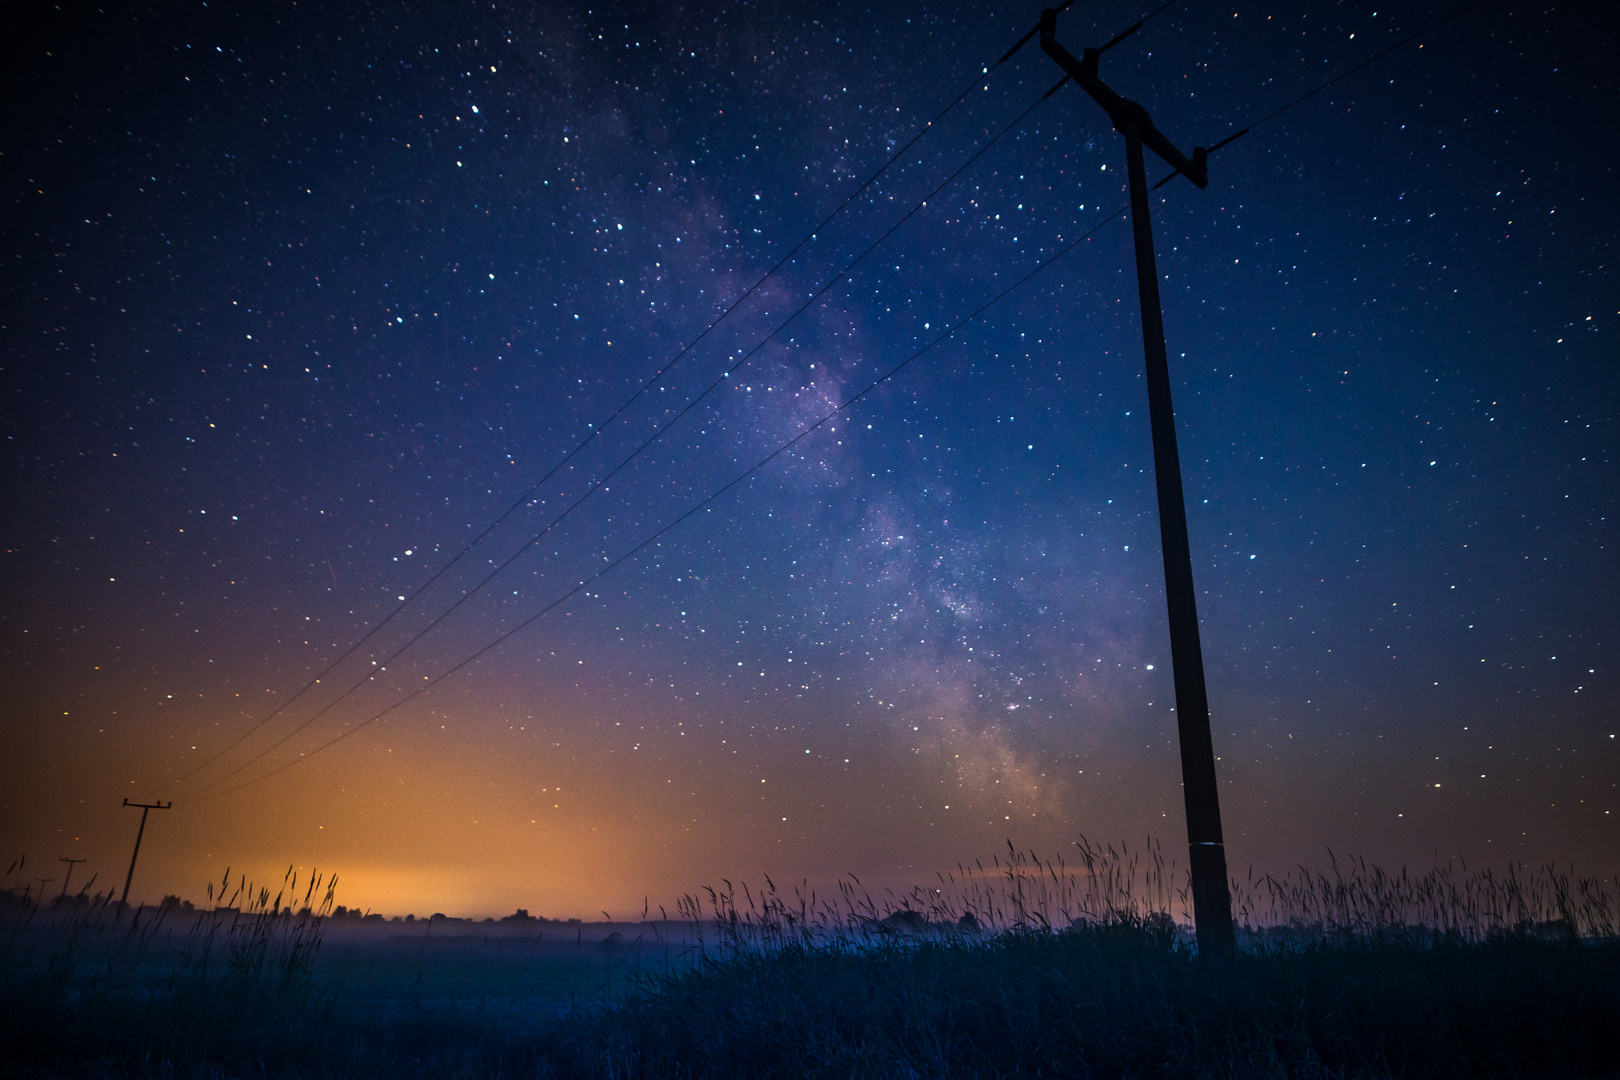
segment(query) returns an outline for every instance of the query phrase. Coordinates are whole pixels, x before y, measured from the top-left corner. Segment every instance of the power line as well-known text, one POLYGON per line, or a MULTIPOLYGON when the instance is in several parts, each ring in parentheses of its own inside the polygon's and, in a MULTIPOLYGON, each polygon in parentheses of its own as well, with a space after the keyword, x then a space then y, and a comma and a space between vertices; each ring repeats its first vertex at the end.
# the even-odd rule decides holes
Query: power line
POLYGON ((1284 113, 1345 78, 1378 60, 1483 2, 1483 0, 1472 0, 1353 66, 1343 71, 1285 105, 1253 122, 1244 130, 1248 131, 1284 113))
MULTIPOLYGON (((1043 101, 1052 96, 1068 79, 1066 75, 982 146, 858 255, 682 408, 554 518, 520 548, 377 665, 379 673, 500 574, 602 488, 668 430, 720 386, 796 318, 814 304, 938 194, 1027 117, 1043 101)), ((370 672, 281 738, 230 771, 193 792, 196 796, 236 776, 298 735, 376 676, 370 672)))
MULTIPOLYGON (((420 633, 416 634, 387 658, 382 665, 379 665, 379 671, 386 669, 386 665, 399 656, 543 537, 552 529, 632 461, 665 431, 710 394, 749 359, 773 339, 779 331, 810 306, 812 305, 903 224, 909 219, 940 191, 958 176, 963 171, 993 146, 993 147, 1005 134, 1022 121, 1043 99, 1052 96, 1068 79, 1061 80, 1027 108, 1000 132, 971 156, 931 192, 875 241, 859 256, 825 284, 771 332, 713 382, 701 393, 690 402, 677 415, 663 425, 605 476, 600 479, 589 490, 554 519, 538 534, 504 562, 502 563, 470 591, 456 601, 457 602, 427 625, 420 633)), ((496 638, 491 644, 439 676, 426 682, 405 698, 353 728, 350 729, 310 753, 317 753, 399 707, 412 698, 425 691, 450 674, 476 659, 508 637, 531 623, 558 604, 563 602, 581 590, 604 573, 616 566, 625 559, 631 556, 807 435, 829 419, 851 405, 882 382, 886 380, 960 326, 978 315, 989 306, 1026 281, 1034 274, 1045 268, 1050 263, 1073 248, 1072 247, 1080 241, 1078 239, 1056 255, 1044 262, 1028 275, 956 324, 918 352, 884 375, 854 397, 801 432, 801 433, 692 509, 678 518, 650 538, 617 559, 616 559, 512 630, 496 638)), ((959 103, 975 87, 982 82, 982 76, 954 99, 936 118, 923 128, 882 167, 835 210, 802 242, 723 313, 697 338, 640 390, 610 417, 609 422, 631 404, 683 355, 818 232, 823 226, 845 208, 866 187, 879 176, 918 139, 921 135, 959 103)), ((1208 152, 1218 149, 1262 124, 1285 112, 1336 83, 1482 2, 1482 0, 1474 0, 1407 36, 1368 58, 1336 75, 1319 86, 1278 109, 1255 121, 1247 127, 1236 132, 1212 146, 1208 152)), ((350 695, 355 689, 374 678, 374 673, 369 673, 347 691, 274 744, 225 775, 207 785, 194 795, 187 798, 184 801, 191 801, 200 798, 213 798, 241 790, 243 788, 275 774, 297 762, 296 761, 288 763, 243 784, 212 795, 203 795, 211 787, 216 787, 232 776, 237 775, 282 745, 322 716, 350 695)), ((1115 43, 1139 29, 1147 21, 1167 9, 1175 0, 1169 0, 1147 15, 1114 39, 1115 43)), ((1033 32, 1017 44, 992 67, 1002 64, 1018 51, 1029 37, 1033 36, 1033 32)), ((1124 206, 1105 219, 1079 239, 1084 239, 1118 215, 1124 212, 1124 206)), ((1176 175, 1174 172, 1154 185, 1155 190, 1176 175)), ((1058 9, 1061 12, 1073 3, 1073 0, 1069 0, 1058 9)), ((579 445, 581 449, 600 429, 596 431, 579 445)), ((528 496, 512 508, 514 511, 523 501, 527 501, 528 496)), ((486 530, 480 535, 480 539, 491 530, 486 530)), ((496 525, 508 515, 502 515, 502 518, 497 520, 496 525)), ((439 576, 438 574, 428 584, 431 584, 439 576)), ((341 658, 331 666, 335 667, 336 663, 341 662, 341 658)), ((569 454, 570 458, 579 448, 569 454)), ((546 475, 553 475, 556 469, 546 475)), ((456 557, 465 554, 466 549, 456 557)), ((350 655, 355 649, 344 655, 350 655)), ((413 599, 417 594, 411 594, 413 599)), ((445 571, 441 570, 440 575, 445 571)), ((262 720, 259 726, 262 726, 262 720)), ((506 513, 510 514, 511 510, 506 513)), ((191 775, 194 775, 196 770, 191 775)))
MULTIPOLYGON (((234 776, 238 775, 253 765, 278 749, 300 733, 305 730, 349 697, 353 692, 374 679, 376 674, 386 670, 387 666, 400 656, 409 648, 428 634, 441 622, 456 610, 464 603, 478 593, 487 584, 530 549, 581 505, 590 498, 616 476, 620 471, 626 467, 633 461, 648 447, 655 441, 667 430, 694 408, 711 393, 728 379, 730 375, 736 371, 761 349, 772 340, 780 331, 811 306, 824 295, 839 281, 849 274, 851 270, 875 250, 891 235, 912 217, 935 196, 985 153, 1010 131, 1024 120, 1034 108, 1047 98, 1051 97, 1057 90, 1069 80, 1069 76, 1065 76, 1065 78, 1056 83, 1039 98, 1029 106, 995 136, 976 151, 960 166, 948 176, 926 196, 911 208, 911 209, 880 236, 859 255, 829 280, 798 308, 794 311, 767 335, 745 353, 741 355, 738 359, 707 387, 698 395, 689 402, 673 417, 662 425, 640 444, 626 457, 622 461, 606 474, 597 480, 589 489, 554 518, 526 543, 481 580, 476 586, 466 592, 460 597, 448 608, 437 616, 424 627, 400 646, 380 663, 377 666, 377 673, 369 672, 359 680, 325 706, 290 731, 280 739, 233 769, 215 780, 205 785, 192 794, 188 799, 205 798, 211 798, 238 790, 245 785, 240 785, 230 788, 223 792, 219 792, 213 795, 204 794, 211 789, 219 786, 234 776)), ((1167 2, 1162 4, 1149 13, 1136 23, 1121 33, 1115 36, 1103 49, 1106 50, 1136 32, 1143 24, 1169 7, 1176 0, 1167 0, 1167 2)), ((941 117, 958 103, 974 88, 972 87, 979 85, 982 80, 976 79, 974 83, 965 90, 949 105, 938 115, 941 117)), ((1028 35, 1010 50, 1001 59, 997 61, 997 65, 1004 62, 1017 52, 1020 47, 1036 32, 1032 31, 1030 35, 1028 35)), ((1245 132, 1239 132, 1216 144, 1217 145, 1210 150, 1217 149, 1236 138, 1245 132)), ((552 606, 578 591, 578 589, 585 586, 582 584, 560 599, 540 612, 541 615, 552 606)), ((852 201, 855 196, 853 194, 832 214, 825 220, 829 220, 852 201)), ((423 691, 436 683, 438 679, 428 680, 425 686, 417 688, 412 696, 423 691)), ((921 131, 907 144, 907 148, 914 143, 919 136, 923 133, 921 131)), ((1060 11, 1071 5, 1074 0, 1070 0, 1066 3, 1058 9, 1060 11)), ((1156 188, 1169 180, 1172 177, 1167 177, 1154 186, 1156 188)), ((600 571, 595 575, 588 579, 586 583, 596 578, 602 572, 606 572, 604 567, 604 571, 600 571)), ((786 262, 786 257, 776 265, 779 267, 786 262)), ((528 624, 532 618, 519 625, 519 628, 528 624)), ((1347 72, 1335 77, 1335 81, 1350 72, 1347 72)), ((873 180, 884 170, 880 169, 879 172, 874 174, 873 180)), ((404 701, 390 707, 389 711, 396 707, 404 701)), ((360 726, 368 725, 371 721, 367 720, 360 726)), ((319 749, 324 749, 328 742, 314 752, 319 752, 319 749)), ((496 643, 504 639, 504 636, 496 639, 496 643)), ((900 155, 896 154, 895 157, 890 159, 890 163, 900 155)), ((609 564, 610 569, 612 565, 617 565, 617 560, 613 563, 609 564)), ((272 775, 278 769, 264 776, 272 775)), ((937 122, 938 116, 935 121, 931 121, 930 124, 937 122)), ((256 779, 248 783, 257 783, 256 779)), ((1117 211, 1116 214, 1124 211, 1122 207, 1121 211, 1117 211)), ((1048 263, 1044 263, 1040 265, 1043 267, 1048 263)), ((750 288, 757 288, 758 281, 755 286, 750 288)), ((1258 122, 1250 127, 1257 126, 1258 122)), ((1365 61, 1361 66, 1370 61, 1365 61)), ((1476 3, 1480 0, 1472 0, 1476 3)), ((1397 46, 1405 42, 1397 43, 1397 46)), ((887 163, 883 168, 887 169, 887 163)), ((1027 280, 1027 277, 1019 280, 1027 280)), ((710 323, 712 327, 716 323, 710 323)), ((648 386, 653 384, 649 381, 648 386)), ((338 738, 347 737, 345 736, 339 736, 338 738)), ((901 153, 906 149, 902 148, 901 153)), ((862 189, 867 185, 863 184, 862 189)), ((854 194, 858 194, 860 189, 854 194)), ((1112 220, 1110 218, 1103 221, 1112 220)), ((851 403, 856 399, 851 399, 851 403)), ((1172 172, 1171 176, 1176 175, 1172 172)), ((764 277, 759 280, 763 281, 764 277)), ((669 368, 666 366, 665 371, 669 368)), ((769 273, 765 276, 769 277, 769 273)), ((733 304, 733 308, 737 305, 733 304)), ((470 662, 470 660, 462 663, 470 662)))
POLYGON ((652 544, 876 389, 953 333, 1050 266, 1109 223, 1123 215, 1127 207, 1123 205, 1041 263, 868 384, 864 388, 828 412, 689 509, 512 628, 504 632, 477 651, 392 704, 312 750, 265 773, 220 792, 196 795, 182 801, 202 801, 223 797, 259 783, 309 759, 353 735, 421 695, 446 678, 463 669, 652 544))
MULTIPOLYGON (((1261 125, 1278 117, 1353 74, 1368 66, 1480 4, 1485 0, 1471 0, 1447 14, 1404 37, 1367 58, 1340 72, 1298 97, 1227 136, 1209 148, 1206 153, 1212 152, 1245 135, 1261 125)), ((1152 190, 1157 190, 1178 174, 1173 173, 1154 184, 1152 190)))
MULTIPOLYGON (((1180 0, 1166 0, 1116 37, 1115 41, 1130 35, 1138 30, 1149 21, 1180 0)), ((1040 27, 1039 22, 997 61, 998 65, 1007 61, 1038 34, 1040 27)), ((1076 0, 1066 0, 1055 9, 1054 14, 1063 14, 1076 0)))
MULTIPOLYGON (((779 260, 645 382, 604 421, 592 427, 589 433, 522 495, 428 579, 409 594, 394 609, 312 679, 230 743, 197 766, 157 789, 158 793, 182 783, 214 764, 274 719, 360 649, 518 509, 528 503, 535 493, 646 393, 711 332, 881 176, 922 137, 985 81, 985 77, 1012 57, 1031 37, 1033 31, 993 64, 983 68, 980 74, 890 157, 779 260)), ((1139 21, 1138 26, 1176 1, 1170 0, 1139 21)), ((1059 10, 1068 8, 1076 0, 1065 0, 1059 10)))

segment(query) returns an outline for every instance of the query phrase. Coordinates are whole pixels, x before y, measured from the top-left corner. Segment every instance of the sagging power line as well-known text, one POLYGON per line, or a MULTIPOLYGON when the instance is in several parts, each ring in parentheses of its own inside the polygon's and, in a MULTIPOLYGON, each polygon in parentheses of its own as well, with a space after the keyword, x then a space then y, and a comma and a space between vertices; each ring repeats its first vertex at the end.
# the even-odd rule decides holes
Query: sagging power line
MULTIPOLYGON (((377 672, 368 672, 342 693, 268 747, 186 797, 193 798, 223 784, 290 741, 387 668, 396 659, 479 592, 625 468, 763 348, 800 315, 814 305, 911 218, 1003 138, 1022 123, 1039 104, 1054 95, 1070 78, 1065 75, 961 164, 857 256, 848 263, 748 351, 739 355, 733 364, 674 415, 529 540, 447 608, 376 665, 377 672)), ((1144 24, 1145 18, 1115 39, 1120 40, 1144 24)), ((1148 17, 1170 6, 1164 3, 1148 17)))
MULTIPOLYGON (((1420 28, 1404 36, 1370 56, 1341 71, 1285 104, 1251 122, 1210 146, 1206 152, 1211 153, 1248 134, 1262 125, 1279 117, 1341 81, 1432 31, 1483 2, 1485 0, 1468 0, 1470 1, 1420 28)), ((1150 190, 1157 190, 1173 179, 1177 172, 1173 172, 1154 184, 1150 190)))
POLYGON ((812 294, 769 333, 738 358, 698 394, 543 527, 474 586, 377 664, 377 672, 368 672, 331 701, 266 748, 217 779, 191 793, 192 798, 226 782, 290 741, 348 698, 424 637, 532 548, 643 453, 666 432, 700 404, 777 336, 782 330, 821 299, 902 226, 1027 117, 1043 101, 1051 97, 1067 80, 1066 75, 982 146, 866 248, 812 294))
MULTIPOLYGON (((223 748, 193 768, 158 788, 154 794, 160 793, 185 782, 210 767, 239 746, 254 734, 279 715, 359 651, 402 612, 413 604, 422 594, 436 583, 480 543, 519 509, 529 503, 538 491, 610 426, 652 388, 660 382, 667 373, 710 334, 722 322, 784 266, 821 232, 824 228, 847 208, 864 191, 879 179, 890 167, 910 150, 912 146, 961 103, 971 92, 985 83, 985 79, 989 74, 1012 58, 1019 50, 1036 33, 1033 29, 993 64, 983 67, 980 74, 959 93, 936 115, 920 127, 907 142, 888 157, 885 162, 850 193, 832 212, 828 214, 790 250, 733 301, 718 315, 690 342, 679 349, 674 356, 661 367, 647 380, 621 405, 603 421, 591 427, 590 431, 547 472, 492 522, 466 544, 423 583, 405 596, 398 605, 357 640, 346 650, 300 688, 284 700, 271 711, 223 748)), ((1168 0, 1135 24, 1134 30, 1176 2, 1178 0, 1168 0)), ((505 562, 480 581, 473 591, 475 592, 505 568, 505 562)), ((200 789, 205 790, 242 771, 240 767, 200 789)), ((322 710, 322 714, 353 691, 351 687, 351 691, 346 691, 322 710)), ((1068 9, 1076 0, 1065 0, 1058 10, 1068 9)), ((989 146, 989 143, 965 163, 970 164, 989 146)), ((430 629, 449 612, 445 612, 425 629, 430 629)), ((857 263, 871 252, 870 249, 857 259, 857 263)), ((1044 95, 1048 97, 1055 91, 1055 87, 1044 95)), ((301 730, 308 725, 308 721, 296 730, 301 730)), ((663 431, 662 427, 653 437, 654 439, 663 431)), ((406 647, 413 643, 417 638, 413 637, 406 647)), ((548 525, 541 535, 552 527, 548 525)), ((462 595, 465 600, 471 593, 462 595)), ((707 394, 707 389, 697 401, 707 394)), ((276 747, 287 741, 283 739, 276 747)), ((852 262, 844 272, 854 265, 852 262)), ((829 285, 836 282, 836 277, 829 285)), ((592 492, 587 492, 587 498, 592 492)), ((794 317, 790 316, 788 322, 794 317)))
POLYGON ((690 508, 531 615, 449 669, 428 680, 397 701, 303 755, 243 783, 218 792, 195 795, 186 801, 210 800, 241 791, 308 760, 410 702, 456 672, 468 666, 664 536, 872 392, 969 322, 974 320, 1006 296, 1012 293, 1126 211, 1123 205, 954 324, 821 417, 803 427, 797 434, 690 508))
MULTIPOLYGON (((745 479, 783 452, 787 450, 828 420, 840 413, 914 360, 962 325, 975 318, 993 304, 1021 285, 1053 262, 1072 249, 1076 244, 1093 234, 1099 228, 1123 214, 1126 207, 1122 206, 1108 217, 1097 223, 1093 228, 1064 248, 1061 251, 1035 268, 1029 273, 985 303, 984 305, 968 316, 954 324, 942 334, 879 378, 870 384, 858 394, 845 402, 829 413, 825 417, 808 426, 787 442, 720 489, 658 531, 643 542, 637 545, 592 574, 577 585, 510 630, 500 635, 493 641, 469 657, 442 673, 440 675, 424 681, 424 685, 418 687, 398 701, 314 749, 309 753, 241 784, 238 784, 227 789, 219 792, 214 792, 213 794, 202 794, 208 790, 219 785, 229 778, 239 774, 256 762, 287 741, 285 737, 273 747, 246 762, 230 773, 199 790, 197 792, 181 801, 191 801, 196 799, 212 799, 238 791, 256 784, 314 755, 347 738, 354 733, 388 714, 435 686, 437 683, 477 659, 501 643, 510 636, 531 624, 559 604, 565 602, 567 599, 577 594, 593 582, 641 550, 745 479)), ((1420 37, 1446 22, 1449 20, 1477 5, 1481 0, 1474 0, 1416 31, 1366 59, 1345 70, 1305 94, 1289 102, 1289 103, 1253 122, 1247 127, 1237 131, 1216 143, 1202 153, 1207 156, 1208 153, 1220 148, 1250 131, 1256 127, 1284 113, 1313 96, 1317 93, 1358 71, 1377 60, 1401 47, 1420 37)), ((1068 81, 1069 75, 1049 90, 1023 113, 949 177, 910 212, 886 232, 883 237, 880 237, 875 243, 864 252, 857 259, 848 264, 843 270, 825 285, 809 300, 751 350, 746 356, 729 370, 733 371, 757 350, 774 337, 778 331, 822 295, 834 284, 844 276, 890 234, 969 165, 993 145, 1010 130, 1022 120, 1039 103, 1049 97, 1066 81, 1068 81)), ((1096 50, 1087 50, 1088 53, 1094 53, 1098 55, 1117 44, 1133 33, 1147 20, 1165 10, 1165 8, 1171 6, 1170 3, 1163 4, 1134 25, 1118 35, 1104 46, 1096 50)), ((341 701, 349 693, 360 685, 363 685, 365 682, 369 682, 373 676, 370 672, 360 683, 323 710, 321 714, 317 714, 317 717, 313 717, 298 728, 300 732, 321 715, 324 715, 324 713, 339 701, 341 701)), ((679 419, 680 415, 683 415, 711 390, 721 384, 726 376, 723 376, 714 383, 688 405, 687 408, 682 410, 682 413, 677 415, 675 419, 679 419)), ((1182 167, 1178 167, 1172 162, 1173 170, 1170 174, 1154 184, 1152 191, 1161 187, 1180 172, 1188 171, 1182 167)), ((595 490, 612 477, 612 475, 618 471, 618 469, 629 463, 629 458, 616 467, 613 473, 608 474, 591 489, 593 491, 595 490)), ((664 430, 668 427, 668 423, 639 447, 632 458, 648 445, 664 430)), ((413 638, 398 650, 389 659, 391 660, 421 636, 420 634, 413 638)), ((485 579, 485 583, 511 563, 512 558, 503 563, 488 578, 485 579)), ((1021 45, 1025 43, 1022 41, 1011 50, 997 64, 1004 62, 1014 54, 1021 45)), ((940 115, 942 117, 947 112, 968 93, 966 91, 951 103, 940 115)), ((591 492, 589 492, 569 508, 570 511, 573 507, 584 501, 584 499, 590 496, 591 492)), ((1055 11, 1064 11, 1074 1, 1070 0, 1055 11)), ((868 184, 883 172, 882 168, 872 176, 866 183, 868 184)), ((1192 160, 1183 158, 1182 165, 1192 166, 1192 160)), ((899 156, 898 152, 883 168, 887 168, 899 156)), ((983 79, 977 80, 967 91, 971 91, 975 86, 978 86, 983 79)), ((853 199, 853 195, 840 206, 839 211, 853 199)), ((833 216, 835 216, 838 211, 835 210, 827 219, 829 222, 833 216)), ((531 541, 524 549, 520 549, 519 555, 521 550, 526 550, 534 541, 531 541)), ((709 325, 711 328, 718 323, 719 319, 709 325)), ((727 309, 727 313, 735 308, 735 304, 727 309)), ((1025 42, 1029 37, 1032 37, 1035 31, 1032 31, 1031 35, 1026 36, 1025 42)), ((934 121, 930 121, 930 126, 940 118, 936 117, 934 121)), ((342 658, 330 666, 335 667, 342 658)), ((783 265, 786 262, 786 259, 776 265, 783 265)), ((444 615, 439 616, 439 619, 435 620, 435 625, 444 615)), ((345 657, 354 651, 352 648, 349 654, 345 654, 345 657)), ((516 505, 521 505, 521 502, 515 505, 513 509, 516 509, 516 505)), ((1036 31, 1040 29, 1039 24, 1037 25, 1036 31)), ((653 385, 650 381, 647 386, 653 385)), ((432 624, 427 629, 432 629, 432 624)), ((1078 63, 1084 64, 1084 60, 1078 63)), ((724 312, 720 318, 724 318, 724 312)), ((566 516, 566 510, 562 516, 566 516)), ((535 537, 535 540, 539 539, 539 536, 535 537)), ((759 283, 754 286, 756 289, 759 283)), ((631 401, 636 399, 633 396, 631 401)), ((915 136, 912 141, 915 142, 915 136)), ((860 189, 857 189, 856 195, 860 189)), ((629 401, 625 407, 628 407, 629 401)), ((462 554, 465 554, 465 548, 462 554)), ((807 237, 806 240, 810 239, 810 237, 807 237)), ((525 497, 526 502, 528 496, 525 497)), ((483 582, 480 583, 481 588, 483 582)), ((919 132, 919 137, 922 132, 919 132)), ((548 529, 552 526, 547 526, 548 529)), ((414 597, 416 594, 411 595, 414 597)), ((1171 2, 1174 2, 1174 0, 1171 0, 1171 2)))

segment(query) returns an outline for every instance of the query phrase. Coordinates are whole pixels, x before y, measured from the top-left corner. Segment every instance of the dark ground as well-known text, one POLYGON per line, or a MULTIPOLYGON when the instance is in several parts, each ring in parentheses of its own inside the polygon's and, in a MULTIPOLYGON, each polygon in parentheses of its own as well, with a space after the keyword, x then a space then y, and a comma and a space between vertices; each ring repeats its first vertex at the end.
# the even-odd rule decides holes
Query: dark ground
POLYGON ((406 937, 398 931, 332 935, 316 964, 292 981, 170 979, 170 987, 104 991, 82 972, 73 980, 8 971, 0 1027, 6 1074, 44 1077, 798 1077, 1170 1076, 1185 1077, 1591 1077, 1620 1075, 1611 1033, 1620 1029, 1620 954, 1613 945, 1518 935, 1475 944, 1414 936, 1246 954, 1226 965, 1198 961, 1161 925, 1127 922, 1066 932, 890 940, 864 948, 796 946, 699 962, 612 936, 612 926, 529 938, 462 933, 406 937))

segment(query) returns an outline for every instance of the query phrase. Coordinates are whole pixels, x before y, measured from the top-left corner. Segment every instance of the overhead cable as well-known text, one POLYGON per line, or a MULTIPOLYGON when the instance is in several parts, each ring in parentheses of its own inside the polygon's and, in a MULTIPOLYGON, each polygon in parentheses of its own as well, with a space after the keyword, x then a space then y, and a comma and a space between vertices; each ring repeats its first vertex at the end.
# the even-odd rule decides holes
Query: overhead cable
POLYGON ((270 754, 316 722, 380 672, 464 604, 600 490, 670 428, 712 393, 797 317, 814 304, 932 199, 1028 116, 1043 101, 1050 97, 1067 79, 1067 75, 998 132, 848 264, 824 284, 770 332, 719 375, 706 388, 656 430, 527 541, 474 586, 376 665, 377 672, 368 672, 346 690, 277 740, 233 769, 193 792, 197 795, 218 786, 270 754))
MULTIPOLYGON (((842 201, 832 212, 827 215, 802 239, 793 248, 762 275, 717 316, 689 343, 684 346, 605 420, 591 428, 587 435, 569 451, 543 476, 475 537, 467 543, 424 583, 413 590, 387 615, 370 629, 344 652, 331 662, 318 674, 264 717, 219 751, 192 769, 171 780, 156 790, 162 792, 195 776, 212 765, 245 741, 285 710, 357 652, 406 608, 410 606, 425 591, 430 588, 478 544, 520 508, 528 503, 539 489, 543 486, 593 441, 599 435, 663 378, 679 361, 701 342, 767 280, 784 266, 862 193, 876 181, 925 134, 966 98, 975 89, 984 84, 985 76, 1011 58, 1028 39, 1028 34, 1022 40, 993 64, 983 69, 979 75, 954 98, 932 119, 919 128, 907 142, 888 157, 886 161, 842 201)), ((504 563, 483 579, 472 591, 475 592, 496 575, 508 564, 504 563)), ((1176 1, 1169 0, 1136 24, 1137 27, 1176 1)), ((352 692, 352 688, 324 707, 317 716, 321 715, 352 692)), ((238 769, 204 787, 203 791, 240 771, 240 766, 238 769)), ((972 157, 963 167, 975 160, 990 145, 997 141, 993 140, 972 157)), ((448 613, 447 610, 425 628, 430 629, 448 613)), ((1075 0, 1066 0, 1059 10, 1067 9, 1075 0)), ((464 593, 451 610, 472 594, 464 593)), ((1044 95, 1048 97, 1057 90, 1055 86, 1044 95)), ((295 729, 293 734, 307 726, 309 721, 295 729)), ((417 639, 418 635, 407 642, 407 647, 417 639)), ((552 526, 548 525, 540 535, 544 535, 552 526)), ((562 516, 573 509, 572 505, 562 516)), ((836 282, 839 278, 834 278, 830 285, 836 282)), ((870 249, 859 258, 864 258, 870 249)), ((662 427, 653 437, 662 432, 662 427)), ((586 499, 592 493, 587 491, 586 499)), ((530 544, 539 539, 538 535, 530 544)), ((635 454, 641 452, 639 447, 635 454)), ((748 354, 757 350, 758 346, 748 354)), ((276 746, 282 745, 278 742, 276 746)))
POLYGON ((867 384, 864 388, 811 423, 728 482, 531 615, 449 669, 432 678, 392 704, 304 754, 251 779, 221 791, 184 798, 182 802, 204 801, 222 797, 255 785, 311 758, 343 741, 425 693, 440 682, 479 659, 652 544, 754 474, 835 417, 841 414, 961 328, 1057 261, 1104 226, 1122 216, 1127 208, 1123 205, 967 315, 957 320, 933 339, 867 384))
MULTIPOLYGON (((1346 78, 1379 60, 1485 1, 1471 0, 1466 3, 1350 67, 1338 73, 1305 93, 1227 136, 1207 149, 1206 153, 1210 153, 1242 137, 1261 125, 1278 117, 1346 78)), ((1153 185, 1152 190, 1157 190, 1177 174, 1173 173, 1153 185)))

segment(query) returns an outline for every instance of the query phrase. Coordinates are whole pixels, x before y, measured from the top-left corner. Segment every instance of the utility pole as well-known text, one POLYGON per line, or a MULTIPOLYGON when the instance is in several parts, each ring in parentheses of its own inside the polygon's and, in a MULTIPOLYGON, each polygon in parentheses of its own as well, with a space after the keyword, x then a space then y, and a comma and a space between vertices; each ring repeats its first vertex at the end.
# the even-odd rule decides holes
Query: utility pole
POLYGON ((136 839, 130 867, 126 880, 121 901, 121 906, 127 906, 127 900, 144 829, 149 811, 153 809, 166 810, 172 807, 172 802, 166 803, 160 801, 152 804, 131 803, 126 797, 122 802, 125 807, 141 808, 143 812, 141 822, 136 839))
POLYGON ((1139 23, 1099 49, 1087 48, 1079 60, 1055 41, 1057 10, 1045 9, 1038 24, 1042 49, 1107 112, 1114 126, 1125 138, 1145 359, 1177 712, 1196 933, 1200 956, 1227 957, 1233 953, 1235 945, 1215 767, 1166 350, 1143 158, 1144 145, 1202 189, 1207 185, 1207 149, 1195 148, 1190 160, 1154 127, 1145 107, 1114 92, 1096 76, 1100 55, 1140 27, 1139 23))
POLYGON ((87 859, 81 858, 76 858, 60 857, 58 860, 69 864, 64 879, 64 886, 61 895, 58 899, 65 898, 68 887, 75 864, 87 861, 87 859))

